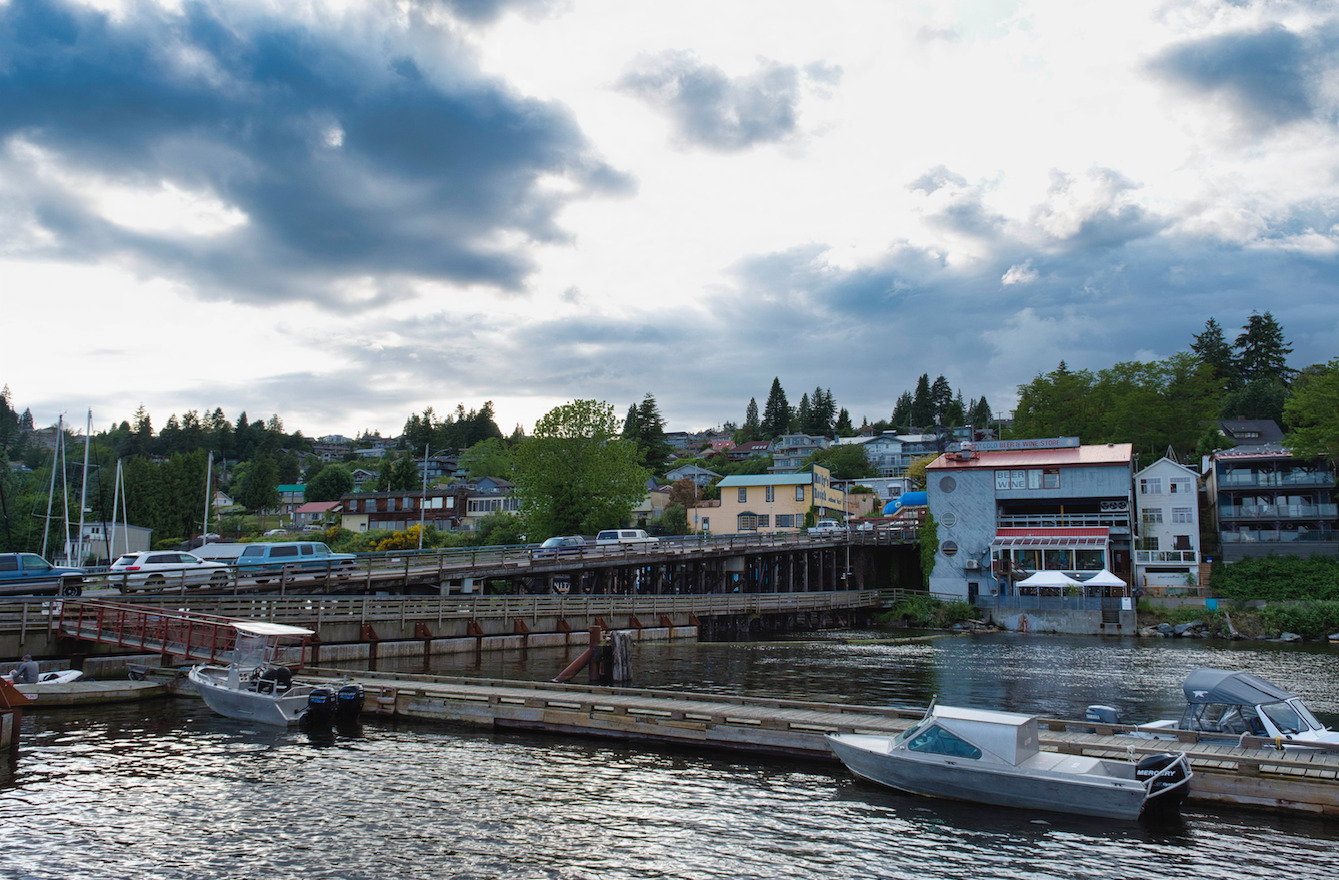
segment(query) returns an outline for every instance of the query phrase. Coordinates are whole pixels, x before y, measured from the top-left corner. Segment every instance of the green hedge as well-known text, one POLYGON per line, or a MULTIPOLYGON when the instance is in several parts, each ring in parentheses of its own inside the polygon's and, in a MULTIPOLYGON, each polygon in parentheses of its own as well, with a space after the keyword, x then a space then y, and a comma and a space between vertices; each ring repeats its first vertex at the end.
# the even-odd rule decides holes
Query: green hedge
POLYGON ((948 628, 954 623, 977 618, 978 613, 972 604, 964 601, 956 601, 944 602, 927 595, 904 598, 894 603, 890 610, 879 616, 880 623, 899 623, 905 619, 913 628, 948 628))
POLYGON ((1258 599, 1270 601, 1339 601, 1339 557, 1316 555, 1310 557, 1280 556, 1272 555, 1246 559, 1227 564, 1214 562, 1211 578, 1212 589, 1218 597, 1243 600, 1258 599))

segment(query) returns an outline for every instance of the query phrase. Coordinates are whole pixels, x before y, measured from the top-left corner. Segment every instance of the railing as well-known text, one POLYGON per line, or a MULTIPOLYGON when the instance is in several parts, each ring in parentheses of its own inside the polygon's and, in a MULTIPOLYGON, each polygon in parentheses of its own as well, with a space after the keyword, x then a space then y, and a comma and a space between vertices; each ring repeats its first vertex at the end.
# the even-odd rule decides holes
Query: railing
POLYGON ((1264 472, 1258 473, 1247 472, 1243 473, 1219 473, 1216 483, 1220 488, 1289 487, 1307 486, 1312 487, 1334 487, 1335 481, 1334 476, 1326 472, 1300 472, 1278 473, 1264 472))
POLYGON ((998 527, 1019 528, 1058 528, 1081 527, 1102 527, 1129 530, 1131 522, 1130 514, 1121 513, 1058 514, 1017 514, 1001 515, 998 520, 998 527))
POLYGON ((1092 596, 1038 595, 1020 595, 1012 594, 1005 596, 979 596, 976 602, 976 607, 1023 611, 1030 610, 1063 610, 1084 611, 1121 610, 1121 598, 1092 596))
POLYGON ((111 600, 83 600, 79 601, 27 600, 0 603, 0 633, 54 628, 63 617, 95 613, 86 609, 99 608, 102 616, 115 615, 118 609, 136 609, 135 614, 167 618, 183 617, 227 621, 237 619, 312 625, 385 621, 511 620, 550 617, 604 616, 613 619, 635 616, 658 621, 661 615, 690 614, 701 616, 772 614, 877 607, 882 595, 875 590, 817 592, 662 595, 406 596, 287 596, 254 594, 219 596, 137 596, 132 604, 111 600))
POLYGON ((1332 520, 1339 516, 1339 504, 1259 504, 1251 505, 1220 505, 1220 516, 1224 519, 1316 519, 1332 520))
POLYGON ((1198 563, 1198 551, 1188 550, 1153 551, 1145 550, 1135 550, 1135 562, 1140 563, 1198 563))
POLYGON ((1220 540, 1224 543, 1268 543, 1317 542, 1324 543, 1337 541, 1335 533, 1329 529, 1317 529, 1305 531, 1291 531, 1279 529, 1246 529, 1237 531, 1221 531, 1220 540))

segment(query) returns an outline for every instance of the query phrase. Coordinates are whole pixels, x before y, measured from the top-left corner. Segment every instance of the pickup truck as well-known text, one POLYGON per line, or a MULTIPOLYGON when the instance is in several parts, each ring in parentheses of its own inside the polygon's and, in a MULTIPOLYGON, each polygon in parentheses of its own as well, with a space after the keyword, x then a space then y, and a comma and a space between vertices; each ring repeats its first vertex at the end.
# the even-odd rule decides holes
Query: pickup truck
POLYGON ((30 595, 45 594, 69 596, 79 596, 82 592, 84 581, 84 571, 80 568, 53 566, 37 554, 29 553, 0 553, 0 595, 30 595))

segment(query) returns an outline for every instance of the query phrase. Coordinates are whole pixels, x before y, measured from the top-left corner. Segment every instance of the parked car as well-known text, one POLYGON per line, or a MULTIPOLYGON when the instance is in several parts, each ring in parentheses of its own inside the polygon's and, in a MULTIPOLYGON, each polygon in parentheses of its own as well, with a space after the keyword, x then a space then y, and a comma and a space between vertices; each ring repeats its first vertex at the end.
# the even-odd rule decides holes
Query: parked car
POLYGON ((109 583, 119 586, 123 592, 135 590, 155 590, 203 586, 226 587, 232 580, 227 566, 221 562, 207 561, 190 553, 178 552, 146 551, 126 554, 117 559, 108 569, 109 583))
POLYGON ((547 558, 579 554, 585 549, 586 542, 583 536, 556 536, 548 539, 532 550, 532 557, 536 559, 547 558))
POLYGON ((267 530, 262 534, 265 536, 277 536, 286 534, 286 529, 282 528, 276 528, 267 530))
POLYGON ((642 544, 658 542, 658 538, 649 535, 642 529, 612 529, 598 532, 596 539, 597 545, 625 544, 642 544))
POLYGON ((54 566, 35 553, 0 553, 0 594, 15 595, 30 595, 43 594, 77 596, 82 593, 84 582, 84 571, 80 568, 54 566))
POLYGON ((328 573, 347 578, 356 560, 355 554, 333 552, 325 543, 312 541, 288 541, 269 543, 255 543, 246 545, 237 557, 238 576, 254 577, 258 583, 266 583, 269 578, 285 573, 323 576, 328 573))
POLYGON ((846 533, 846 526, 835 520, 820 520, 807 530, 808 534, 820 536, 833 536, 846 533))

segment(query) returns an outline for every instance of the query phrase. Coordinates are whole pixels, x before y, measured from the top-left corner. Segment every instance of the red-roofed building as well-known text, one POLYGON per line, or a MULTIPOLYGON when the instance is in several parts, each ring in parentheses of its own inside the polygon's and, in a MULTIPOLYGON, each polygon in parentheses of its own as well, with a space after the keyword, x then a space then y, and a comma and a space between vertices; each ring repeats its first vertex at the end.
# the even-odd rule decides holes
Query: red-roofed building
MULTIPOLYGON (((926 468, 928 508, 937 521, 939 545, 929 587, 933 593, 958 595, 970 601, 989 601, 991 596, 1018 596, 1017 582, 1039 571, 1061 571, 1081 582, 1105 569, 1130 583, 1133 538, 1132 497, 1132 446, 1128 444, 1080 445, 1076 437, 954 445, 926 468)), ((1113 597, 1125 593, 1120 587, 1078 589, 1077 592, 1113 597)))

